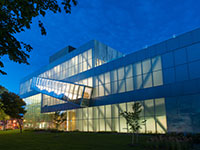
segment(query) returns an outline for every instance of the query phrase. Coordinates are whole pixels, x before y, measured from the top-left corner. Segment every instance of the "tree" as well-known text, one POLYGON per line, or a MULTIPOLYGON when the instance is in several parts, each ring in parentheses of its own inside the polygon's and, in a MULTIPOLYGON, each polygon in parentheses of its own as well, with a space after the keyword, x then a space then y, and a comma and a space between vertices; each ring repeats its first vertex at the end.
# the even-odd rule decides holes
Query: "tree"
POLYGON ((23 117, 26 112, 25 107, 26 103, 17 95, 14 93, 5 91, 5 93, 4 91, 2 95, 1 93, 1 103, 4 104, 0 107, 4 110, 5 114, 9 115, 12 119, 17 119, 18 125, 19 123, 20 133, 22 133, 22 127, 23 117))
POLYGON ((0 97, 1 99, 1 94, 6 91, 8 91, 6 88, 0 85, 0 97))
POLYGON ((53 116, 53 122, 55 125, 57 130, 58 130, 60 125, 65 121, 66 121, 66 117, 67 117, 65 112, 60 112, 59 111, 55 112, 55 114, 53 116))
POLYGON ((143 124, 147 121, 146 120, 142 120, 141 122, 140 115, 140 114, 142 110, 142 104, 139 102, 135 102, 132 106, 132 108, 133 112, 129 112, 125 111, 120 114, 126 119, 126 122, 128 126, 129 126, 132 133, 132 144, 134 144, 134 135, 137 134, 138 134, 139 130, 141 127, 141 125, 145 125, 143 124))
POLYGON ((4 122, 3 123, 3 130, 7 129, 6 128, 7 120, 11 119, 10 118, 4 111, 3 109, 3 105, 0 101, 0 121, 4 122))
POLYGON ((1 101, 1 94, 2 94, 6 91, 8 91, 6 88, 0 85, 0 121, 4 122, 3 123, 3 130, 7 129, 6 128, 7 120, 11 119, 10 118, 4 111, 3 107, 3 103, 1 101))
MULTIPOLYGON (((0 3, 0 59, 5 55, 8 55, 10 60, 18 63, 29 64, 27 58, 29 58, 28 51, 29 53, 32 49, 31 45, 25 43, 21 41, 18 41, 14 36, 14 34, 19 33, 23 31, 25 31, 25 29, 30 29, 32 22, 33 17, 42 16, 44 17, 47 11, 52 11, 50 12, 56 13, 61 12, 61 7, 59 6, 63 6, 65 12, 67 13, 71 13, 71 9, 72 5, 77 5, 77 1, 75 0, 62 0, 61 4, 58 4, 57 0, 1 0, 0 3)), ((41 30, 41 35, 46 35, 46 31, 42 22, 39 19, 38 24, 41 30)), ((3 62, 0 60, 0 68, 3 68, 4 66, 3 62)), ((0 69, 0 74, 6 75, 5 74, 7 73, 0 69)))

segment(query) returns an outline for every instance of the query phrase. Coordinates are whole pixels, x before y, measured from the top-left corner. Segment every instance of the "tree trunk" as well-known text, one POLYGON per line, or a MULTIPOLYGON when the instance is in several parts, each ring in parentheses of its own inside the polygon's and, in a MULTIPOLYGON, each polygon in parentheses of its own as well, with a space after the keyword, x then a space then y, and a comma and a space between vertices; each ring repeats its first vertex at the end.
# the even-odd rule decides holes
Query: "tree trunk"
POLYGON ((21 135, 22 133, 22 123, 21 125, 22 121, 21 119, 17 119, 19 126, 21 135))
POLYGON ((136 136, 137 136, 136 139, 136 143, 138 143, 139 135, 137 131, 136 136))
POLYGON ((132 146, 134 143, 134 133, 132 133, 132 146))
POLYGON ((6 129, 7 120, 3 120, 3 131, 7 130, 6 129))
POLYGON ((56 124, 56 130, 59 130, 59 124, 56 124))

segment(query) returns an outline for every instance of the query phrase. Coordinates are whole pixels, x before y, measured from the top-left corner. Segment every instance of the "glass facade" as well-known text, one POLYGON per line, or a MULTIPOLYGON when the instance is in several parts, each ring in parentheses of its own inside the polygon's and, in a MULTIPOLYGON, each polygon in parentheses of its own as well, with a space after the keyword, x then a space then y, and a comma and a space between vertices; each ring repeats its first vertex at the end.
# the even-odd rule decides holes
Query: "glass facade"
POLYGON ((166 53, 162 54, 163 64, 163 70, 164 74, 163 79, 165 84, 169 84, 173 83, 178 82, 200 78, 200 73, 199 69, 197 69, 200 64, 200 43, 195 43, 195 44, 187 46, 184 48, 177 49, 166 53))
POLYGON ((41 113, 41 106, 42 94, 36 94, 38 95, 31 96, 27 98, 24 98, 24 100, 26 103, 26 110, 27 112, 24 117, 24 127, 27 128, 51 128, 53 127, 52 118, 51 114, 47 114, 41 113))
MULTIPOLYGON (((57 65, 51 69, 46 71, 38 76, 38 77, 47 78, 51 79, 62 80, 69 77, 77 74, 88 70, 92 68, 92 49, 90 49, 74 57, 69 60, 62 63, 58 65, 57 65)), ((28 81, 21 83, 20 88, 20 92, 21 96, 23 94, 31 91, 30 87, 31 85, 32 79, 29 79, 28 81)))
POLYGON ((162 68, 161 58, 162 57, 158 56, 150 59, 146 59, 146 60, 127 65, 105 73, 99 75, 94 77, 94 90, 93 97, 99 97, 108 95, 113 94, 126 92, 145 88, 150 88, 150 87, 163 85, 162 68))
MULTIPOLYGON (((125 132, 129 132, 128 127, 125 120, 120 114, 122 111, 127 111, 131 112, 132 110, 132 106, 135 102, 127 102, 129 103, 124 103, 116 104, 101 106, 84 108, 72 110, 68 110, 67 112, 68 116, 67 122, 68 122, 67 130, 70 131, 74 130, 85 131, 97 132, 98 131, 110 131, 125 132), (69 128, 70 124, 74 124, 73 128, 69 128), (72 120, 71 114, 75 115, 72 120)), ((140 132, 153 133, 165 133, 167 130, 166 112, 165 109, 165 101, 164 97, 159 99, 152 99, 148 100, 140 101, 143 107, 142 109, 141 116, 140 116, 142 120, 146 120, 146 121, 145 125, 141 128, 140 132)))
POLYGON ((27 127, 43 127, 41 128, 53 127, 51 124, 51 114, 44 112, 66 111, 67 115, 67 120, 64 124, 64 129, 68 131, 78 130, 91 132, 102 131, 106 131, 129 132, 125 119, 119 113, 123 111, 130 111, 134 102, 138 101, 142 103, 143 109, 141 113, 141 119, 146 121, 145 125, 140 130, 140 132, 151 133, 182 132, 200 132, 198 128, 200 124, 199 120, 200 116, 199 110, 200 104, 200 69, 198 69, 200 65, 200 29, 198 29, 176 37, 131 54, 123 55, 115 50, 97 41, 77 48, 80 52, 73 55, 60 63, 53 66, 51 64, 44 69, 45 71, 36 73, 34 77, 46 78, 45 83, 41 80, 37 90, 31 90, 30 86, 33 82, 33 76, 29 76, 20 84, 20 93, 27 104, 27 113, 25 117, 27 127), (90 99, 89 107, 68 107, 68 103, 62 99, 64 95, 72 100, 76 100, 77 98, 90 99), (62 95, 61 98, 55 95, 62 95), (39 93, 34 93, 36 91, 39 93))
POLYGON ((50 79, 47 79, 39 77, 33 77, 31 87, 32 89, 44 94, 63 100, 75 100, 84 98, 85 99, 90 99, 91 97, 92 89, 91 87, 87 87, 83 85, 80 85, 72 83, 63 82, 50 79))

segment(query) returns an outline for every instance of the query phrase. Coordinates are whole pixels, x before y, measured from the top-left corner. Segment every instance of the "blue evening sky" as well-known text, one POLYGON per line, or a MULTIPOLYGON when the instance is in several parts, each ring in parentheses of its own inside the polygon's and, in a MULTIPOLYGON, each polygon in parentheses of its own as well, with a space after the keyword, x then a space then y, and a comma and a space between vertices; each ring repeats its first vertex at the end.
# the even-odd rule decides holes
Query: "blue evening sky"
POLYGON ((4 70, 9 74, 5 76, 0 75, 0 85, 2 85, 13 92, 19 93, 19 84, 21 79, 27 75, 37 70, 41 67, 48 64, 49 56, 68 45, 78 47, 92 39, 98 40, 126 54, 139 50, 147 45, 152 45, 172 37, 174 34, 177 35, 194 29, 200 27, 200 8, 199 10, 200 0, 78 0, 78 5, 72 8, 72 14, 66 15, 64 12, 60 14, 47 13, 45 17, 34 18, 31 29, 17 35, 16 36, 18 39, 27 43, 31 44, 34 50, 30 54, 29 65, 18 64, 10 61, 5 57, 3 58, 5 66, 4 70), (41 36, 40 31, 37 24, 38 20, 42 20, 47 30, 47 36, 41 36))

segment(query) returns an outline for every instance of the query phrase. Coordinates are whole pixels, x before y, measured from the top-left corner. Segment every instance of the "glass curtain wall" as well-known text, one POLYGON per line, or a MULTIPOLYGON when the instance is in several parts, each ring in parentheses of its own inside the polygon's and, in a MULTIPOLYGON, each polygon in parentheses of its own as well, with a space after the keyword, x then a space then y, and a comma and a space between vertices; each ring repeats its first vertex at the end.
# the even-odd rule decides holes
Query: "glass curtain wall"
MULTIPOLYGON (((90 49, 74 57, 69 60, 64 62, 41 74, 37 77, 49 78, 50 79, 62 80, 69 77, 77 74, 88 70, 92 68, 93 67, 92 62, 92 49, 90 49)), ((31 79, 29 80, 24 82, 20 84, 20 95, 24 94, 31 91, 30 87, 31 85, 31 79)))
MULTIPOLYGON (((100 131, 110 131, 125 132, 129 132, 128 125, 127 127, 126 120, 119 114, 123 111, 126 111, 131 112, 132 110, 132 106, 135 102, 130 102, 128 103, 124 103, 108 105, 93 107, 84 108, 72 110, 67 111, 68 116, 67 119, 67 127, 68 131, 76 130, 83 131, 89 131, 93 132, 100 131), (73 128, 70 127, 73 126, 73 128)), ((161 98, 157 99, 151 99, 143 101, 140 101, 142 104, 141 120, 146 120, 146 121, 145 125, 140 126, 143 128, 139 131, 142 133, 165 133, 167 130, 166 112, 165 107, 165 100, 164 98, 161 98)))
POLYGON ((24 117, 24 127, 27 128, 52 128, 53 126, 50 114, 42 114, 41 111, 41 94, 38 94, 24 99, 24 100, 26 103, 26 111, 27 111, 24 117))
POLYGON ((87 87, 83 85, 74 84, 72 83, 62 82, 54 80, 37 77, 33 77, 31 87, 33 89, 44 94, 57 98, 65 100, 75 100, 83 98, 88 99, 92 98, 91 97, 92 89, 91 87, 87 87), (83 93, 84 91, 84 95, 83 93))
POLYGON ((104 73, 97 76, 93 77, 93 82, 92 82, 92 78, 88 78, 80 81, 76 83, 87 85, 90 86, 93 84, 94 89, 93 90, 93 98, 97 97, 106 96, 112 94, 127 92, 140 89, 163 85, 163 80, 162 65, 161 58, 162 57, 158 56, 153 58, 147 59, 143 61, 132 64, 113 70, 109 72, 104 73))

